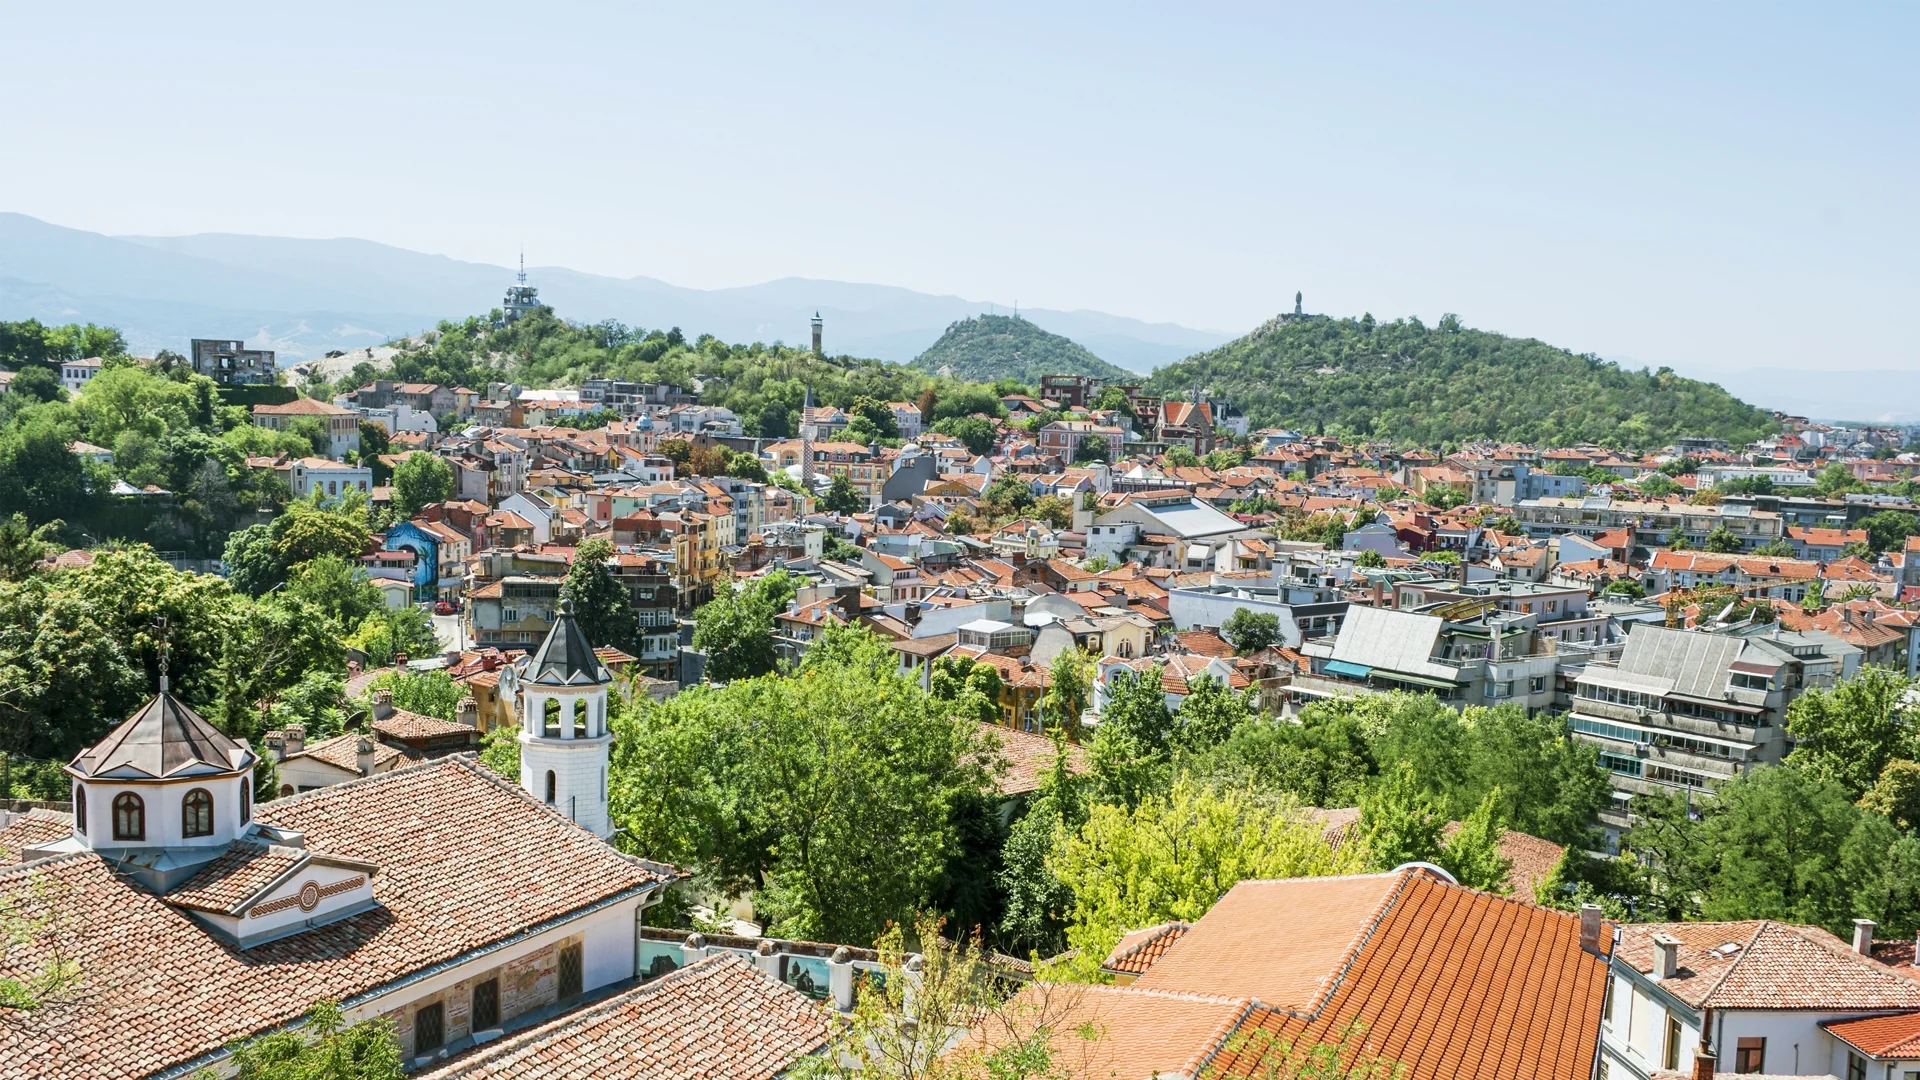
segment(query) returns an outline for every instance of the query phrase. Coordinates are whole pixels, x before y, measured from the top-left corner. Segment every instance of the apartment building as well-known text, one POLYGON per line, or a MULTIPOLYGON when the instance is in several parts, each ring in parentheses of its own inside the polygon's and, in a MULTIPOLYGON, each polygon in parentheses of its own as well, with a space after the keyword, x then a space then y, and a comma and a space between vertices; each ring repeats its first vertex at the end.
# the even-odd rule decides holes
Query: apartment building
POLYGON ((1710 793, 1721 781, 1757 765, 1778 763, 1788 750, 1784 724, 1787 705, 1806 688, 1828 686, 1857 669, 1860 650, 1820 631, 1791 632, 1766 624, 1736 632, 1711 633, 1644 624, 1628 635, 1618 663, 1590 663, 1578 673, 1568 723, 1575 737, 1598 746, 1601 764, 1611 773, 1616 805, 1601 818, 1612 837, 1627 826, 1633 796, 1688 791, 1710 793))
POLYGON ((277 377, 275 352, 271 350, 251 350, 245 348, 244 341, 219 339, 191 339, 189 357, 195 372, 213 379, 222 386, 245 385, 274 385, 277 377))
POLYGON ((1514 517, 1533 537, 1553 537, 1570 534, 1591 538, 1614 529, 1633 528, 1639 542, 1650 547, 1670 546, 1677 537, 1694 547, 1703 546, 1707 535, 1722 527, 1736 537, 1746 551, 1781 539, 1784 532, 1781 514, 1729 502, 1711 506, 1661 502, 1618 500, 1602 495, 1582 498, 1551 498, 1522 500, 1513 508, 1514 517))

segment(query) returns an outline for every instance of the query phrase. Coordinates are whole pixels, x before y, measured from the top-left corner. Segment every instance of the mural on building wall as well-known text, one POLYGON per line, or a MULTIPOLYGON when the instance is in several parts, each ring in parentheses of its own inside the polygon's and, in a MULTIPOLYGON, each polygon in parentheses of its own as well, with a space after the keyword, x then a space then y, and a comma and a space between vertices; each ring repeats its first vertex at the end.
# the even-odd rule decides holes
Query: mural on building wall
POLYGON ((641 982, 646 982, 676 970, 686 962, 683 948, 677 944, 644 940, 639 944, 638 961, 641 982))
POLYGON ((382 545, 383 550, 406 550, 416 555, 412 578, 415 601, 433 601, 438 594, 437 540, 410 522, 403 522, 390 528, 382 545))
POLYGON ((780 969, 781 981, 814 1000, 826 1000, 830 991, 830 979, 827 962, 822 958, 802 956, 782 955, 780 969))

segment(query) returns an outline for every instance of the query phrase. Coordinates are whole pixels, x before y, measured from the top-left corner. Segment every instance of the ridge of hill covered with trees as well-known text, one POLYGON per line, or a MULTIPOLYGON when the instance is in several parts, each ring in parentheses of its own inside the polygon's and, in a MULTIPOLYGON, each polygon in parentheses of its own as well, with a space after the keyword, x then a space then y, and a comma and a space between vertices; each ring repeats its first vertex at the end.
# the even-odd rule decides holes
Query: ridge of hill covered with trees
POLYGON ((1285 426, 1313 433, 1383 439, 1432 447, 1484 438, 1558 447, 1587 441, 1629 450, 1664 446, 1681 436, 1708 436, 1743 443, 1777 430, 1770 413, 1741 401, 1717 385, 1680 377, 1668 369, 1633 371, 1593 355, 1578 354, 1539 341, 1468 328, 1450 314, 1430 328, 1414 317, 1379 324, 1369 314, 1359 319, 1316 317, 1272 320, 1246 336, 1155 371, 1148 384, 1159 393, 1183 392, 1197 383, 1243 409, 1254 426, 1285 426))
POLYGON ((1036 387, 1042 376, 1052 374, 1085 375, 1116 383, 1136 383, 1139 377, 1104 360, 1068 338, 1047 331, 1018 316, 982 315, 952 323, 937 341, 912 362, 911 367, 934 374, 949 366, 955 379, 988 383, 1010 378, 1036 387))

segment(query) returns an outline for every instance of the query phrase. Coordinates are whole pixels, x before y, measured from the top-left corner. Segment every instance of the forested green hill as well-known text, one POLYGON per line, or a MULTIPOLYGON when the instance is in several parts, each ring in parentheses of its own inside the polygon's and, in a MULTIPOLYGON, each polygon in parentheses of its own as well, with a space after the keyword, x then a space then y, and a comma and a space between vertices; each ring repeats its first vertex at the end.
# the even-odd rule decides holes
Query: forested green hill
POLYGON ((1156 371, 1149 382, 1160 393, 1183 391, 1198 383, 1245 410, 1254 427, 1280 425, 1317 433, 1377 438, 1429 446, 1475 439, 1515 440, 1551 447, 1586 441, 1627 449, 1661 447, 1684 435, 1711 436, 1743 443, 1775 429, 1769 413, 1738 400, 1717 385, 1683 378, 1664 368, 1654 372, 1626 370, 1609 361, 1525 339, 1462 327, 1453 315, 1430 328, 1411 318, 1376 325, 1369 316, 1359 320, 1316 317, 1270 322, 1247 336, 1156 371))
POLYGON ((1103 360, 1070 339, 1049 332, 1018 316, 983 315, 953 323, 944 334, 910 365, 929 374, 950 366, 955 380, 990 383, 1009 378, 1036 387, 1042 375, 1055 374, 1087 375, 1118 383, 1135 383, 1139 377, 1103 360))

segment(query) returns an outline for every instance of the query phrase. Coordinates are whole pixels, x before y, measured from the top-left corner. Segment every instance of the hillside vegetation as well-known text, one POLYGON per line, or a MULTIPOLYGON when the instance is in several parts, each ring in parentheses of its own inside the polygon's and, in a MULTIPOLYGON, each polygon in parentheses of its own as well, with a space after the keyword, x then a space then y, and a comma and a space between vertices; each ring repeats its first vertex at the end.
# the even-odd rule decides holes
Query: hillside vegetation
POLYGON ((1135 383, 1139 377, 1098 357, 1070 339, 1044 330, 1017 316, 983 315, 951 323, 943 335, 910 365, 931 374, 950 366, 954 379, 990 383, 1009 378, 1036 387, 1042 375, 1053 374, 1090 375, 1110 382, 1135 383))
POLYGON ((1462 327, 1452 315, 1431 329, 1414 318, 1376 325, 1370 316, 1360 319, 1312 318, 1270 322, 1243 338, 1158 370, 1149 382, 1160 393, 1182 391, 1198 383, 1243 408, 1254 426, 1281 425, 1315 433, 1376 438, 1430 446, 1476 439, 1511 440, 1553 446, 1589 441, 1624 449, 1662 447, 1680 436, 1711 436, 1741 444, 1776 429, 1769 413, 1738 400, 1718 386, 1677 376, 1668 369, 1632 371, 1591 355, 1580 355, 1536 341, 1462 327))

